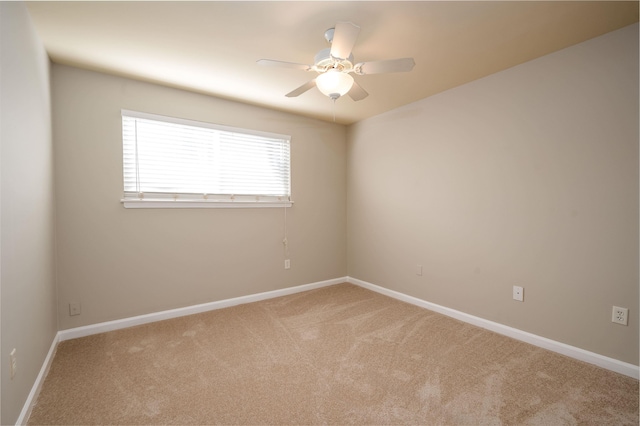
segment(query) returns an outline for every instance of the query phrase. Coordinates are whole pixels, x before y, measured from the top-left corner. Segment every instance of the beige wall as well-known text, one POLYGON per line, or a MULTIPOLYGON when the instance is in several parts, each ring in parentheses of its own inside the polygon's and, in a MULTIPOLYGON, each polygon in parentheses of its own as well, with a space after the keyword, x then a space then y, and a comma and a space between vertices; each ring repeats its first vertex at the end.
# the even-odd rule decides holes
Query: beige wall
POLYGON ((351 276, 425 300, 637 365, 638 353, 638 24, 603 36, 353 125, 349 130, 348 155, 348 269, 351 276), (611 323, 612 304, 629 308, 629 327, 611 323), (512 285, 525 287, 525 303, 512 300, 512 285), (416 264, 424 265, 423 276, 415 275, 416 264))
POLYGON ((346 275, 346 127, 192 93, 55 64, 52 71, 57 209, 59 313, 60 330, 74 327, 341 277, 346 275), (291 269, 284 270, 283 232, 284 212, 283 208, 239 209, 124 209, 120 202, 123 190, 122 172, 121 108, 290 135, 292 139, 292 190, 294 205, 287 213, 291 269), (81 303, 82 315, 70 317, 67 310, 70 302, 81 303))
POLYGON ((54 236, 54 215, 49 69, 49 60, 36 34, 24 4, 16 2, 0 2, 0 138, 1 272, 0 290, 1 308, 1 424, 15 423, 48 352, 57 330, 55 303, 54 236), (11 380, 9 354, 16 347, 17 372, 11 380))

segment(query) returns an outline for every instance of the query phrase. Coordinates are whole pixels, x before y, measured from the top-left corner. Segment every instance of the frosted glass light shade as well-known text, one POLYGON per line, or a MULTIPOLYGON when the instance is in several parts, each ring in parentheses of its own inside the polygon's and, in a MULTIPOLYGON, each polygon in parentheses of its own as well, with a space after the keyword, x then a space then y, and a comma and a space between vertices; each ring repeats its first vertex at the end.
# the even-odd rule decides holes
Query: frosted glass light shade
POLYGON ((336 99, 350 91, 354 81, 352 76, 347 73, 341 72, 337 70, 331 70, 319 75, 316 79, 316 84, 319 90, 325 95, 333 99, 336 99))

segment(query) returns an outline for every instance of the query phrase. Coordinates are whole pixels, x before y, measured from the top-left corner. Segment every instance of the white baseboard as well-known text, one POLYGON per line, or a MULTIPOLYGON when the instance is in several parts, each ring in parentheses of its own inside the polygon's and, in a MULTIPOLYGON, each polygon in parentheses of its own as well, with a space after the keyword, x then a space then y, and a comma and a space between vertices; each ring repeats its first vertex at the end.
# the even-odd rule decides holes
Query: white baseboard
POLYGON ((52 363, 59 339, 59 332, 54 337, 47 355, 31 390, 26 400, 22 410, 16 422, 16 425, 21 425, 26 424, 31 413, 33 406, 36 401, 42 386, 42 385, 52 363))
POLYGON ((130 327, 183 316, 195 314, 209 311, 288 295, 341 283, 347 282, 347 277, 343 277, 334 279, 265 292, 244 296, 201 304, 121 319, 105 322, 69 329, 63 330, 58 333, 59 341, 63 341, 86 336, 130 327))
POLYGON ((47 356, 15 425, 21 425, 26 423, 39 393, 54 356, 58 343, 67 340, 173 318, 279 297, 346 282, 351 283, 370 290, 426 309, 431 310, 521 341, 583 361, 638 379, 640 374, 638 366, 620 361, 497 323, 416 298, 393 290, 388 289, 351 277, 344 277, 324 281, 229 299, 148 314, 59 331, 54 338, 47 356))
POLYGON ((49 369, 59 342, 72 339, 130 327, 172 318, 190 315, 209 311, 293 294, 337 284, 347 282, 347 276, 303 285, 218 301, 169 310, 106 322, 70 329, 59 331, 54 338, 47 356, 15 425, 26 424, 33 407, 49 369))
POLYGON ((546 338, 511 327, 439 305, 430 302, 354 278, 346 277, 348 282, 373 291, 456 319, 542 348, 622 374, 639 380, 640 370, 638 366, 608 357, 546 338))

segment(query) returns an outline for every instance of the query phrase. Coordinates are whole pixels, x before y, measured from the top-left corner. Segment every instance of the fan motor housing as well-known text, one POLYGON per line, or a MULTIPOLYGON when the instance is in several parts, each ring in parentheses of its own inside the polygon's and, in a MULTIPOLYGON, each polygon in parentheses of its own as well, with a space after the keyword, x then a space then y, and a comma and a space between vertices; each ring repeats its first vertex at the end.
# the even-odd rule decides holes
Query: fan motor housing
POLYGON ((330 69, 336 69, 342 72, 349 72, 353 70, 353 55, 350 53, 349 58, 345 59, 335 58, 330 55, 331 49, 327 48, 322 50, 315 55, 314 64, 315 62, 314 68, 319 72, 325 72, 330 69))

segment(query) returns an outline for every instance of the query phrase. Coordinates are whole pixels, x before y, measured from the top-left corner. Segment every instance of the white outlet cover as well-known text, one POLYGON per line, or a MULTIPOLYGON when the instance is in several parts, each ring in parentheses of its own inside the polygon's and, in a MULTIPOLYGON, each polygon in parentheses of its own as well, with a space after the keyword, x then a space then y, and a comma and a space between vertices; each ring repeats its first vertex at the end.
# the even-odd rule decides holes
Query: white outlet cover
POLYGON ((78 303, 69 303, 69 315, 71 316, 80 315, 81 311, 81 305, 78 303))
POLYGON ((623 325, 628 325, 628 308, 624 308, 615 306, 613 306, 612 313, 612 322, 623 325))
POLYGON ((517 286, 513 286, 513 299, 522 302, 524 298, 524 291, 523 287, 517 286))

